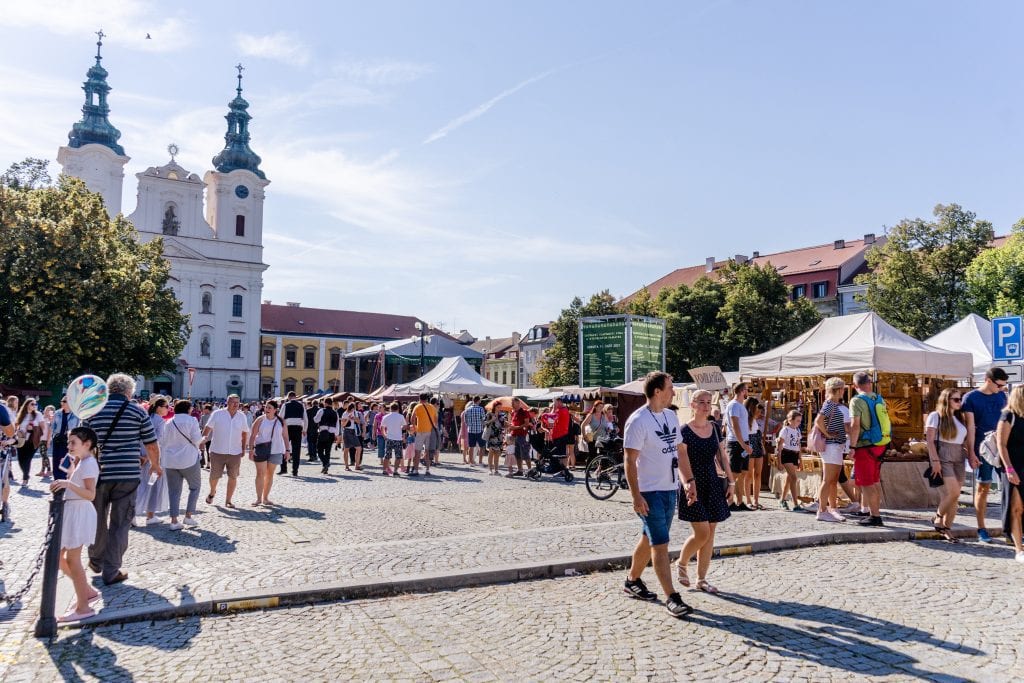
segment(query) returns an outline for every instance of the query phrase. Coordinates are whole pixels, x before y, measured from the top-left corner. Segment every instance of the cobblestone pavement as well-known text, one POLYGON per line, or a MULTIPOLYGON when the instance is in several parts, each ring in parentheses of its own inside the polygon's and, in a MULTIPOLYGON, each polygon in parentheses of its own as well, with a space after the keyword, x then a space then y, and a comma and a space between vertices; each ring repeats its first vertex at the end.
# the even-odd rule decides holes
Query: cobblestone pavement
POLYGON ((660 604, 639 602, 621 595, 621 572, 363 601, 281 609, 161 623, 139 623, 64 631, 49 650, 35 638, 25 642, 7 680, 249 680, 469 680, 588 680, 845 681, 858 680, 1013 681, 1024 671, 1024 611, 1020 598, 1024 567, 1009 560, 1002 548, 921 542, 817 547, 714 561, 709 576, 722 592, 717 597, 692 591, 683 595, 697 610, 688 620, 674 620, 660 604))
MULTIPOLYGON (((264 592, 353 579, 391 578, 423 572, 482 569, 504 564, 538 562, 631 550, 639 530, 626 491, 607 501, 597 501, 588 496, 580 476, 572 485, 546 478, 541 483, 490 476, 483 469, 453 464, 435 469, 432 478, 386 478, 373 463, 361 472, 345 472, 335 464, 331 476, 319 476, 319 466, 303 462, 299 478, 275 477, 273 497, 279 508, 252 508, 254 465, 244 462, 234 509, 224 507, 224 479, 214 505, 203 503, 209 486, 204 482, 197 528, 171 532, 166 523, 132 530, 124 567, 130 577, 127 583, 103 589, 102 609, 157 607, 238 592, 264 592)), ((0 586, 5 592, 21 586, 41 543, 47 508, 45 483, 36 478, 28 488, 15 486, 11 496, 15 525, 0 525, 0 586)), ((736 514, 719 528, 718 543, 782 534, 834 531, 847 525, 817 523, 812 516, 780 511, 771 496, 763 499, 769 511, 736 514)), ((9 614, 0 610, 0 678, 22 639, 29 633, 38 608, 38 581, 23 603, 24 608, 9 614)), ((926 525, 927 513, 904 515, 898 522, 926 525)), ((673 530, 673 549, 686 537, 685 525, 673 530)), ((444 454, 447 463, 460 457, 456 454, 444 454)))

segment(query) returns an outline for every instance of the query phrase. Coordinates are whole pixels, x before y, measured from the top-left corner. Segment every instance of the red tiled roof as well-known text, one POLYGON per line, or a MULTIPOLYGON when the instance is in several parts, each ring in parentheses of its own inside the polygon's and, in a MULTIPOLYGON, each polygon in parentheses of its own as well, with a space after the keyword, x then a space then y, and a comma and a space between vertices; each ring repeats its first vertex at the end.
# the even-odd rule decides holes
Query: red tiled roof
MULTIPOLYGON (((862 254, 866 246, 863 239, 845 241, 844 247, 838 249, 831 243, 758 256, 752 260, 758 267, 770 262, 783 276, 800 273, 834 270, 841 267, 848 261, 862 254)), ((678 269, 648 285, 647 289, 653 298, 661 289, 675 287, 681 284, 691 286, 701 277, 706 276, 717 277, 717 271, 729 264, 729 260, 715 261, 711 274, 707 270, 706 265, 691 266, 678 269)), ((629 301, 639 292, 634 292, 622 301, 629 301)), ((884 241, 882 236, 876 243, 884 241)))
MULTIPOLYGON (((261 304, 261 331, 265 333, 291 333, 313 335, 324 335, 388 340, 410 337, 420 333, 414 328, 418 318, 410 316, 301 307, 284 305, 261 304)), ((438 330, 430 330, 430 334, 440 334, 452 338, 438 330)))

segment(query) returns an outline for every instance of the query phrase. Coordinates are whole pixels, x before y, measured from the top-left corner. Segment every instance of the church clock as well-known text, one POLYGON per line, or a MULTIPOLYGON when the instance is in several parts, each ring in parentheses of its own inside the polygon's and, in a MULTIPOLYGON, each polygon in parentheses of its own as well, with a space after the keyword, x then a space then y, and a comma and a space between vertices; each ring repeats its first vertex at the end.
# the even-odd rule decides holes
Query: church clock
POLYGON ((234 192, 237 197, 241 199, 246 199, 249 195, 249 190, 247 186, 239 184, 235 187, 234 192))

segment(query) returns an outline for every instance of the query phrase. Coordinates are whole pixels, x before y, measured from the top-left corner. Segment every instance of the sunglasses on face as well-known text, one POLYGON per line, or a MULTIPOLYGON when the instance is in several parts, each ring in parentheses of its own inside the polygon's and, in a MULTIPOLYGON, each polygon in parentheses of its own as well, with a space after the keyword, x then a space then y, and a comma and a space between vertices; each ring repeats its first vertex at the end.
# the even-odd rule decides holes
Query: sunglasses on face
POLYGON ((961 397, 952 397, 951 396, 950 401, 958 403, 962 401, 961 397))

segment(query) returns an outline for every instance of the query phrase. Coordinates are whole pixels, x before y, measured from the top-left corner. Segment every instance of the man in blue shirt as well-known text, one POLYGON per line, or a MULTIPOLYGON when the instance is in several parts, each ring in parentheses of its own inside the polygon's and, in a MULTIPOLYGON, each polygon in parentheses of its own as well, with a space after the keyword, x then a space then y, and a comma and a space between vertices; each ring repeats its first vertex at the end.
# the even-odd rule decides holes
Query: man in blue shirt
POLYGON ((467 426, 468 465, 478 464, 482 466, 486 447, 483 437, 484 425, 486 414, 484 409, 480 404, 480 397, 474 397, 470 405, 465 410, 462 417, 467 426), (479 459, 475 461, 474 454, 479 447, 479 459))
POLYGON ((985 527, 985 516, 988 496, 994 477, 995 468, 983 460, 979 458, 979 448, 987 433, 996 429, 1000 414, 1007 404, 1006 388, 1008 379, 1006 372, 1000 368, 991 368, 986 373, 984 382, 981 387, 965 394, 961 409, 964 415, 967 432, 967 440, 968 456, 971 466, 975 471, 976 490, 974 499, 979 541, 989 544, 992 540, 985 527))

